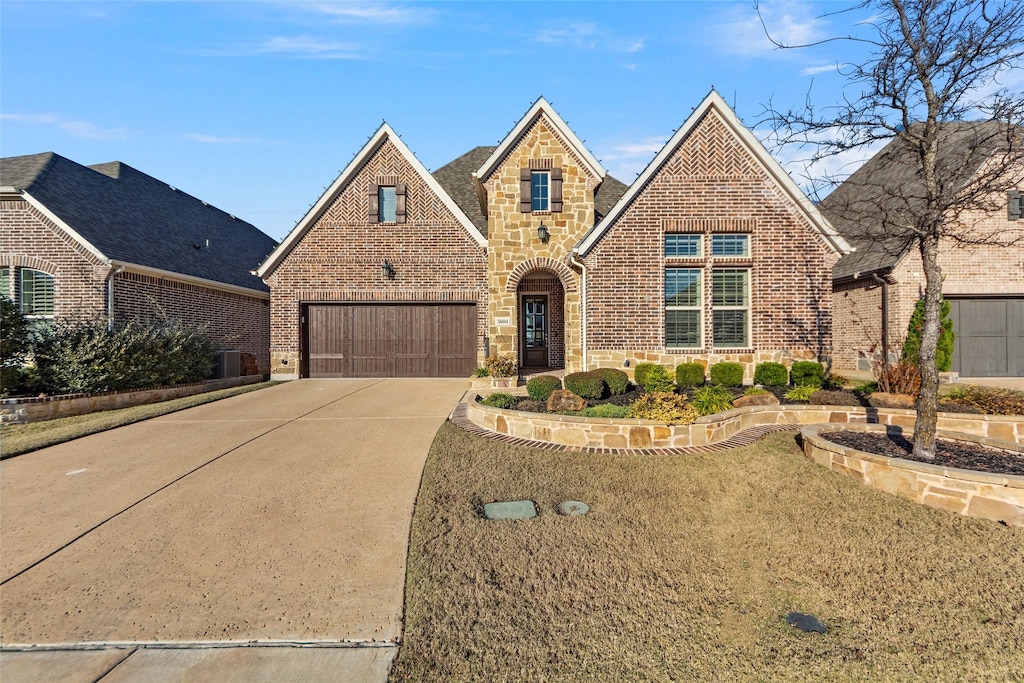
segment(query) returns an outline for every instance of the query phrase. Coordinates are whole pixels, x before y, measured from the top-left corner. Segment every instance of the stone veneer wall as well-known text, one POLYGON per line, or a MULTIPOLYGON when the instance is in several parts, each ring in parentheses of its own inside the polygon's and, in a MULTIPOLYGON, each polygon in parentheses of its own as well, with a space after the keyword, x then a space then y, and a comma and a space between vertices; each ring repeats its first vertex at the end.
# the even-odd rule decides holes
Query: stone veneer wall
POLYGON ((586 257, 586 341, 589 367, 604 366, 621 367, 623 359, 653 361, 672 366, 685 360, 706 363, 728 359, 745 363, 747 380, 752 380, 755 362, 819 359, 827 363, 832 351, 831 322, 831 269, 838 257, 759 164, 744 143, 732 134, 713 109, 694 129, 586 257), (711 344, 711 274, 714 267, 750 269, 750 349, 717 350, 711 344), (666 266, 702 269, 704 349, 668 349, 665 345, 664 279, 666 266), (721 233, 749 234, 750 258, 720 258, 711 256, 711 235, 721 233), (703 255, 698 258, 666 258, 664 236, 669 233, 703 234, 703 255))
POLYGON ((517 290, 519 281, 538 269, 546 276, 556 275, 564 288, 564 363, 568 372, 583 368, 579 274, 568 268, 564 262, 570 250, 594 223, 594 191, 600 181, 587 172, 582 161, 542 115, 523 135, 483 184, 488 202, 488 257, 487 280, 489 300, 487 324, 492 353, 500 355, 513 354, 519 357, 519 305, 517 290), (543 212, 521 213, 520 208, 520 168, 544 169, 553 167, 562 168, 563 209, 560 213, 543 212), (547 226, 551 235, 546 245, 536 235, 541 221, 547 226), (508 318, 510 325, 495 325, 496 318, 508 318))
MULTIPOLYGON (((820 436, 821 432, 834 429, 839 425, 819 425, 802 429, 805 456, 834 471, 848 475, 875 489, 902 496, 921 504, 966 515, 1001 521, 1014 526, 1024 526, 1024 476, 1008 475, 952 468, 868 453, 830 442, 820 436)), ((960 433, 938 431, 938 437, 985 443, 988 439, 966 437, 960 433)), ((841 425, 846 429, 861 431, 884 431, 884 427, 877 425, 841 425)), ((1023 453, 1024 448, 1016 444, 1023 453)))

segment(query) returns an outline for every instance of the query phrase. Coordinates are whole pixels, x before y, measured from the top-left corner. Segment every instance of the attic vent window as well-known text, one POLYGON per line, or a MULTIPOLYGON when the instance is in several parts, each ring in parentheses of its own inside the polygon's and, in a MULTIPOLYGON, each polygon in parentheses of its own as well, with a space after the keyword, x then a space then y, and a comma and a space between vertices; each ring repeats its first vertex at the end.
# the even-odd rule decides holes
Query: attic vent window
POLYGON ((384 223, 405 223, 407 218, 406 210, 407 202, 407 187, 405 183, 398 182, 392 185, 379 184, 371 186, 369 213, 368 219, 371 224, 384 223))
POLYGON ((1011 221, 1020 220, 1022 217, 1022 205, 1021 192, 1016 190, 1012 190, 1008 192, 1008 219, 1011 221))

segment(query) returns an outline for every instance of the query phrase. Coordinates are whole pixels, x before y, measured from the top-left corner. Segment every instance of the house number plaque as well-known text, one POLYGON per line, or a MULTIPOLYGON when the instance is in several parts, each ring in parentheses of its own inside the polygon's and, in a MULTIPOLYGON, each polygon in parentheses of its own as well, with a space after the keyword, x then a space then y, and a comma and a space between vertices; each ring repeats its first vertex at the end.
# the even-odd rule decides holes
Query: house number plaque
POLYGON ((494 320, 494 326, 498 327, 503 326, 511 326, 511 317, 495 317, 494 320))

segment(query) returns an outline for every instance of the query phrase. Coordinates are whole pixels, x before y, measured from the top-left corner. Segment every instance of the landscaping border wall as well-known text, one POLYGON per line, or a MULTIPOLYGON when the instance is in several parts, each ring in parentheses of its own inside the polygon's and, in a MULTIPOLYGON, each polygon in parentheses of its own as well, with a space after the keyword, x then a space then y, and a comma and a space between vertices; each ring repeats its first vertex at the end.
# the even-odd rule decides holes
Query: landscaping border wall
POLYGON ((24 423, 49 420, 164 401, 264 381, 262 374, 210 380, 201 382, 141 390, 135 390, 89 394, 73 394, 49 396, 0 399, 0 423, 24 423))
MULTIPOLYGON (((568 446, 599 448, 628 449, 676 448, 711 445, 728 439, 738 432, 757 426, 776 424, 811 425, 825 423, 878 424, 913 429, 916 414, 914 410, 832 406, 785 405, 781 406, 748 406, 701 418, 692 424, 671 426, 647 420, 578 417, 502 409, 483 405, 477 401, 478 393, 471 390, 466 396, 467 418, 475 424, 490 431, 525 439, 568 446)), ((938 429, 1011 443, 1024 443, 1024 417, 951 413, 939 413, 938 429)))
MULTIPOLYGON (((804 454, 813 461, 830 469, 852 477, 872 488, 901 496, 927 506, 1006 523, 1012 526, 1024 526, 1024 476, 999 474, 954 468, 873 454, 836 444, 820 436, 822 431, 843 430, 882 432, 887 428, 883 425, 857 424, 823 424, 802 428, 804 454)), ((966 436, 962 433, 938 430, 938 437, 1024 451, 1019 441, 1011 444, 988 438, 966 436)))

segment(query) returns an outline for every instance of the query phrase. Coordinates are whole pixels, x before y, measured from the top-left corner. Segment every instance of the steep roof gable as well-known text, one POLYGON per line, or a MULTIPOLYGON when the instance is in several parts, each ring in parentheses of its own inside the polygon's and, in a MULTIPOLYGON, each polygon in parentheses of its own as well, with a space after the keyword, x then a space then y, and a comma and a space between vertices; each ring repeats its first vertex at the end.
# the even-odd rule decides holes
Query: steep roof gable
POLYGON ((809 223, 836 253, 843 254, 851 250, 850 246, 806 196, 782 167, 742 123, 720 95, 712 90, 619 199, 609 212, 579 243, 575 249, 580 255, 586 255, 665 165, 710 111, 717 113, 730 132, 746 147, 755 161, 799 208, 809 223))
POLYGON ((16 188, 22 196, 103 262, 129 266, 137 266, 203 281, 266 293, 266 285, 250 273, 251 269, 273 249, 275 241, 255 227, 122 162, 111 162, 92 167, 84 166, 57 154, 47 153, 28 157, 14 157, 0 160, 0 173, 5 187, 16 188))
POLYGON ((608 174, 600 163, 589 151, 545 98, 540 97, 532 106, 474 174, 479 181, 486 181, 503 160, 535 122, 542 117, 551 124, 559 136, 576 152, 586 168, 599 182, 608 174))
POLYGON ((429 188, 452 214, 473 240, 482 247, 487 245, 486 239, 479 229, 467 215, 423 165, 387 123, 383 123, 336 179, 287 236, 259 267, 256 272, 259 277, 264 278, 270 275, 343 191, 347 188, 374 153, 388 142, 401 154, 429 188))

